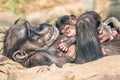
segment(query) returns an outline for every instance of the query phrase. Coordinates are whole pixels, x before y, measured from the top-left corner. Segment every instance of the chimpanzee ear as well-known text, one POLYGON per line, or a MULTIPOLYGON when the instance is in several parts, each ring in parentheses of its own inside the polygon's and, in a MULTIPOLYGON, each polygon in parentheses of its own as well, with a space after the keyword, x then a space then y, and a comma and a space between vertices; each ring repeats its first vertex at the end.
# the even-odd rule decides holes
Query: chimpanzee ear
POLYGON ((28 60, 28 53, 22 50, 19 50, 15 52, 12 56, 13 60, 15 60, 17 62, 21 62, 26 60, 27 58, 28 60))

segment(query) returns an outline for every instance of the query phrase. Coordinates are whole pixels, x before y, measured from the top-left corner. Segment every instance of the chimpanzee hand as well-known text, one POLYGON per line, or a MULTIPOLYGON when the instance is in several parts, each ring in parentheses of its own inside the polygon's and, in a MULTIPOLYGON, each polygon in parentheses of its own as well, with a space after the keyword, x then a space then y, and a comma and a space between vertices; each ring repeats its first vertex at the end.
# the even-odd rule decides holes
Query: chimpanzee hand
POLYGON ((59 43, 59 48, 63 51, 67 52, 70 46, 75 43, 76 38, 74 37, 70 37, 72 38, 62 39, 60 45, 59 43))
POLYGON ((59 47, 62 51, 67 52, 68 51, 68 47, 65 42, 61 42, 61 44, 59 44, 59 47))

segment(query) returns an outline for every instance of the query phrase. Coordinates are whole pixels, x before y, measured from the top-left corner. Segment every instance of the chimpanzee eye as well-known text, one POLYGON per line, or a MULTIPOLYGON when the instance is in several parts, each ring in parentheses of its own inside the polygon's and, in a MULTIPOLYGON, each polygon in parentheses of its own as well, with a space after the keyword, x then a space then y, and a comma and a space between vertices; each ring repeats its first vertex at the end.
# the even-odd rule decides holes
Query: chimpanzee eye
POLYGON ((36 31, 42 31, 43 29, 43 27, 36 27, 36 31))
POLYGON ((41 31, 45 28, 42 26, 38 26, 34 29, 36 29, 36 31, 41 31))
POLYGON ((41 26, 38 26, 34 27, 34 32, 37 33, 38 33, 44 30, 45 27, 41 26))
POLYGON ((40 24, 42 25, 36 26, 36 31, 42 31, 47 28, 48 28, 49 25, 44 24, 40 24))
POLYGON ((38 29, 39 27, 39 31, 43 30, 45 27, 46 26, 39 26, 38 29))
POLYGON ((53 26, 45 23, 44 23, 40 25, 39 25, 35 27, 34 26, 33 32, 37 35, 45 34, 48 30, 48 29, 52 27, 53 26))

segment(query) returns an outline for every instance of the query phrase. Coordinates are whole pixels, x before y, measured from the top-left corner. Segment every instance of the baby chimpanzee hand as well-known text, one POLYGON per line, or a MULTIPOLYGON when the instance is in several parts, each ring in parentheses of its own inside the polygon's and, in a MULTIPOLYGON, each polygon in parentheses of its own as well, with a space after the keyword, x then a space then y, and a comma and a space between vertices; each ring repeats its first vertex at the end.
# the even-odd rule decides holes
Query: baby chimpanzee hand
POLYGON ((62 51, 67 52, 68 51, 68 47, 65 42, 61 42, 61 44, 59 44, 59 47, 62 51))
POLYGON ((59 43, 59 48, 63 51, 67 52, 70 46, 75 43, 75 39, 77 38, 74 37, 70 37, 72 38, 62 39, 60 45, 59 43))

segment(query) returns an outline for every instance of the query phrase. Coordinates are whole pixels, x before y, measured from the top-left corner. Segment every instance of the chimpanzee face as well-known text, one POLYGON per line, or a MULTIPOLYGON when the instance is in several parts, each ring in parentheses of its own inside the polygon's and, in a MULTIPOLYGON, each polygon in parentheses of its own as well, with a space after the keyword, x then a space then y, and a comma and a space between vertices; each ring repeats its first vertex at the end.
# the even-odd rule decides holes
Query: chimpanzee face
POLYGON ((31 38, 32 41, 36 42, 41 46, 39 47, 43 47, 47 45, 48 46, 52 44, 56 39, 59 35, 58 29, 54 27, 51 25, 44 23, 42 24, 37 26, 33 28, 33 36, 31 38))
POLYGON ((52 35, 54 32, 54 28, 52 26, 44 24, 36 26, 33 30, 34 33, 32 37, 33 40, 38 40, 39 42, 41 41, 45 42, 43 41, 49 41, 51 39, 52 35))
POLYGON ((37 26, 30 28, 32 29, 25 30, 27 31, 23 34, 28 33, 30 34, 28 35, 27 36, 26 42, 22 45, 21 49, 22 47, 22 49, 37 50, 42 50, 48 48, 51 44, 52 46, 52 43, 56 40, 59 35, 59 32, 57 28, 52 26, 53 25, 51 25, 44 23, 42 24, 41 24, 37 26))
POLYGON ((11 57, 14 52, 16 52, 18 50, 22 50, 27 51, 31 50, 33 51, 38 50, 42 50, 46 49, 53 44, 58 37, 59 36, 59 32, 57 28, 52 26, 53 25, 46 24, 44 23, 35 27, 33 27, 28 23, 30 22, 25 21, 27 22, 22 23, 24 24, 16 25, 14 26, 9 29, 5 37, 4 44, 4 52, 6 55, 11 57))

